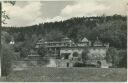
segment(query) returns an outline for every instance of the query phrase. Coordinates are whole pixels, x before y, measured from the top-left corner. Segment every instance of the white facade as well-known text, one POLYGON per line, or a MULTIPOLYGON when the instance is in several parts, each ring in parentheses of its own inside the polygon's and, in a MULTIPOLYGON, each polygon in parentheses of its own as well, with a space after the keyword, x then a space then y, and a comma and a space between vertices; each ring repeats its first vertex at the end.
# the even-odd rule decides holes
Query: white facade
POLYGON ((107 48, 104 47, 103 49, 103 47, 99 48, 101 47, 95 48, 91 47, 93 48, 89 48, 89 52, 88 55, 90 59, 104 59, 106 56, 107 48))

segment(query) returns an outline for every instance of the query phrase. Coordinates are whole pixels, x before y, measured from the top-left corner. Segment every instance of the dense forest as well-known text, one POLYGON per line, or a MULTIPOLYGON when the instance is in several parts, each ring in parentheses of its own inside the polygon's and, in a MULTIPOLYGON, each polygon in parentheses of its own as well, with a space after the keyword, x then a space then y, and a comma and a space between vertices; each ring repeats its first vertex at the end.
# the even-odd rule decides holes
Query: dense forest
POLYGON ((27 39, 29 40, 33 40, 35 41, 41 38, 43 38, 48 41, 59 41, 61 37, 62 37, 66 36, 70 38, 76 42, 78 42, 81 38, 86 37, 91 41, 95 41, 97 37, 103 42, 109 42, 111 47, 113 47, 121 49, 126 49, 127 39, 127 20, 126 16, 114 15, 113 16, 109 16, 91 17, 76 17, 63 21, 57 22, 53 22, 36 25, 25 27, 3 27, 3 29, 7 31, 7 32, 13 36, 16 42, 26 41, 27 39))
MULTIPOLYGON (((38 40, 43 38, 44 40, 49 41, 61 41, 59 40, 63 37, 68 37, 74 41, 74 42, 78 42, 79 41, 84 37, 85 37, 91 41, 92 43, 96 40, 97 36, 100 40, 101 41, 105 43, 109 43, 111 48, 110 49, 108 54, 112 55, 114 63, 124 67, 125 66, 126 68, 127 58, 127 50, 126 52, 127 46, 127 20, 126 16, 116 15, 110 16, 106 16, 102 15, 104 16, 90 17, 75 17, 67 20, 56 22, 43 23, 36 25, 24 27, 4 27, 2 28, 3 32, 3 36, 5 34, 6 41, 10 42, 13 38, 15 42, 14 48, 15 52, 19 53, 20 57, 25 57, 30 53, 33 48, 34 50, 35 45, 38 40), (7 32, 8 34, 8 35, 6 34, 4 33, 7 32)), ((109 61, 109 58, 108 59, 109 61)))

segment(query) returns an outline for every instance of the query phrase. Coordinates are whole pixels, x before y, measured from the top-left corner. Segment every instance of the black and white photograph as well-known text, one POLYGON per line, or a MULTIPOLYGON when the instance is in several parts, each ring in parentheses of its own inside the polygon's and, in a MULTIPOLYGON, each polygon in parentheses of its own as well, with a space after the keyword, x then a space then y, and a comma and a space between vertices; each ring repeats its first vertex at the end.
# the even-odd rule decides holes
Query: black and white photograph
POLYGON ((127 23, 128 0, 52 0, 34 1, 28 0, 20 1, 0 1, 0 62, 0 82, 127 82, 127 27, 128 21, 127 23))

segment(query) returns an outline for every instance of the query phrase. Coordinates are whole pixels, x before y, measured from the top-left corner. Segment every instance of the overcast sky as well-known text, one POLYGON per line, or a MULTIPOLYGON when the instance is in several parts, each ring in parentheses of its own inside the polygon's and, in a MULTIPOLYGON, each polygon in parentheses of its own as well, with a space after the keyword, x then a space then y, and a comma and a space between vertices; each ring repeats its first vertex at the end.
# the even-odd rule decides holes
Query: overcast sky
POLYGON ((4 26, 28 26, 44 22, 52 22, 57 21, 64 20, 68 19, 72 17, 75 17, 80 16, 78 17, 85 16, 97 16, 105 14, 106 15, 110 15, 117 14, 126 15, 126 4, 127 0, 75 0, 73 1, 34 1, 17 1, 15 5, 13 6, 9 4, 3 4, 3 10, 6 10, 6 12, 10 18, 9 20, 6 20, 7 25, 6 23, 4 26))

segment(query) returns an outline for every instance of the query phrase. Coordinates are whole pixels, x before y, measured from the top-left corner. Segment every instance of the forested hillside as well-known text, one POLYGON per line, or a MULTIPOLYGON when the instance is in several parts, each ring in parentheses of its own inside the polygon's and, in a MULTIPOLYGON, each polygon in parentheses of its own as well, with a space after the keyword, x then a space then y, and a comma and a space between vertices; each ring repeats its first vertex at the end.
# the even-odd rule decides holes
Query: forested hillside
POLYGON ((92 17, 77 17, 69 19, 64 21, 56 22, 46 23, 32 26, 24 27, 4 27, 4 31, 6 29, 14 38, 16 42, 30 40, 31 42, 31 40, 35 41, 41 38, 45 38, 48 41, 55 41, 60 40, 61 37, 66 36, 72 39, 76 42, 80 39, 84 37, 86 37, 93 42, 94 41, 96 40, 96 37, 100 37, 98 38, 103 42, 109 42, 112 47, 120 48, 124 49, 126 48, 127 32, 127 27, 126 18, 125 16, 115 15, 114 16, 110 16, 92 17))

